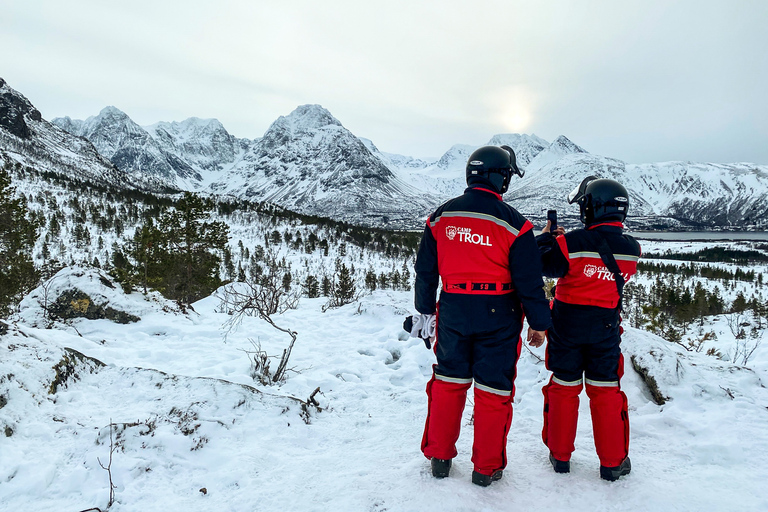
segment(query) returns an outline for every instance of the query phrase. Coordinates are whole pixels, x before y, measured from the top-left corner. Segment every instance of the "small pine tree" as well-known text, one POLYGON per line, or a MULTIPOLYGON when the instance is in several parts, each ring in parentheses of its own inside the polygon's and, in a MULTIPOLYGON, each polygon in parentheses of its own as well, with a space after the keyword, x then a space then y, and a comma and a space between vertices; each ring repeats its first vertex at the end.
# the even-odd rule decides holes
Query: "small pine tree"
POLYGON ((321 290, 321 292, 322 296, 329 297, 331 294, 332 285, 331 281, 328 276, 324 275, 322 279, 321 290))
POLYGON ((402 266, 401 279, 400 277, 401 282, 401 286, 402 290, 406 291, 410 291, 411 287, 411 274, 406 262, 404 262, 402 266))
POLYGON ((338 280, 334 288, 333 293, 336 305, 342 305, 350 303, 353 299, 355 294, 355 286, 352 278, 352 274, 350 270, 344 263, 340 263, 337 267, 337 274, 338 280))
POLYGON ((367 271, 365 278, 365 285, 367 289, 371 291, 375 291, 377 287, 377 277, 375 272, 372 269, 367 271))
POLYGON ((389 278, 387 274, 383 272, 379 274, 378 279, 379 288, 383 289, 387 289, 389 286, 389 278))
POLYGON ((232 281, 235 277, 235 269, 233 257, 232 252, 229 246, 225 246, 223 250, 223 261, 226 278, 232 281))
POLYGON ((316 298, 320 296, 320 292, 319 285, 317 278, 313 275, 308 275, 305 280, 303 286, 305 295, 309 298, 316 298))
POLYGON ((391 273, 391 277, 390 279, 391 283, 391 287, 396 290, 400 289, 401 283, 401 277, 399 271, 396 270, 391 273))
POLYGON ((748 307, 748 303, 742 291, 740 291, 737 296, 734 300, 730 311, 739 313, 745 311, 748 307))

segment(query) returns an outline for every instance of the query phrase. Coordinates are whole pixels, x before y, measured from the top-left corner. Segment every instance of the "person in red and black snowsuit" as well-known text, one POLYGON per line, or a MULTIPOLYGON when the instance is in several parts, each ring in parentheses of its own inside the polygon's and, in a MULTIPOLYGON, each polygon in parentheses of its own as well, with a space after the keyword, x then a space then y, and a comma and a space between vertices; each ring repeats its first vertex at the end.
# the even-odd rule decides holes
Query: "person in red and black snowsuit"
POLYGON ((532 230, 532 224, 502 200, 512 174, 524 175, 516 165, 514 151, 508 147, 485 146, 472 153, 467 164, 467 188, 464 194, 443 204, 428 219, 416 258, 415 305, 418 313, 412 334, 427 338, 430 332, 428 327, 437 317, 434 374, 427 386, 428 412, 422 443, 422 452, 430 460, 434 477, 448 477, 452 459, 457 455, 456 445, 468 390, 474 381, 474 408, 473 483, 483 486, 501 478, 506 462, 507 434, 511 424, 516 364, 519 355, 524 313, 529 323, 528 339, 542 340, 551 320, 544 292, 538 248, 532 230), (441 279, 442 287, 438 306, 435 296, 441 279))
POLYGON ((595 446, 601 465, 601 478, 613 481, 630 472, 631 464, 628 456, 629 438, 629 422, 626 396, 619 387, 624 365, 620 347, 622 329, 620 325, 621 293, 624 283, 634 275, 641 252, 639 244, 630 236, 623 233, 623 222, 626 217, 629 197, 626 189, 616 181, 589 176, 569 196, 569 203, 579 202, 584 228, 566 233, 559 227, 555 237, 550 231, 550 222, 537 240, 541 252, 544 275, 558 279, 552 304, 552 326, 547 333, 546 365, 553 374, 544 389, 544 423, 542 437, 550 452, 550 462, 557 473, 568 473, 576 434, 580 393, 584 384, 590 401, 595 446))

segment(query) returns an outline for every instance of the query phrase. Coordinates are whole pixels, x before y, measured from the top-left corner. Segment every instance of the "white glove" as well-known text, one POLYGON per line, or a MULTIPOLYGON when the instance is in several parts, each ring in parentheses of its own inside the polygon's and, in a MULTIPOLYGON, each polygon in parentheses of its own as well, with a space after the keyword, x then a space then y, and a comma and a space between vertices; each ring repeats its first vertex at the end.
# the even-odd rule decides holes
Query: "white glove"
POLYGON ((411 331, 411 337, 418 337, 424 339, 434 340, 436 333, 436 315, 432 314, 420 314, 418 315, 413 315, 413 325, 411 331))

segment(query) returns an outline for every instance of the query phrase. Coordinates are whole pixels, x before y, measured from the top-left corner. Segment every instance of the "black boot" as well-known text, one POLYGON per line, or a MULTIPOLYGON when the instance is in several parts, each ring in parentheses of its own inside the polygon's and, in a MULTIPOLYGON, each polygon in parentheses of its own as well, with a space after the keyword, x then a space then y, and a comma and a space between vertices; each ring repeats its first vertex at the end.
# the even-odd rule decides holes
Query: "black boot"
POLYGON ((550 452, 549 459, 550 463, 552 464, 553 468, 556 473, 570 473, 570 461, 563 461, 556 459, 550 452))
POLYGON ((500 480, 503 475, 503 470, 497 470, 491 475, 485 475, 480 473, 476 471, 473 471, 472 476, 472 483, 480 486, 487 487, 494 481, 500 480))
POLYGON ((452 460, 450 459, 445 459, 431 458, 431 465, 432 475, 437 478, 443 478, 449 476, 452 460))
POLYGON ((619 466, 613 467, 600 466, 600 475, 602 479, 610 481, 615 481, 620 477, 629 474, 631 470, 631 463, 629 457, 626 457, 619 466))

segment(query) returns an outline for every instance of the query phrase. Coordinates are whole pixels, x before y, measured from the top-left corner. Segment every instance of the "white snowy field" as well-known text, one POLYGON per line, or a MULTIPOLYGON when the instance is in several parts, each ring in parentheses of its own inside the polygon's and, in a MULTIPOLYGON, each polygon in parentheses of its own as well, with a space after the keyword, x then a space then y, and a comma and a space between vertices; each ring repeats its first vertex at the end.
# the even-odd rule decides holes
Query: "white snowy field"
POLYGON ((768 510, 763 467, 768 453, 768 349, 761 347, 752 370, 683 349, 642 331, 627 328, 623 344, 626 374, 622 382, 630 403, 632 473, 612 484, 599 479, 586 395, 582 395, 579 431, 570 475, 553 473, 542 440, 542 387, 550 376, 541 361, 543 349, 523 350, 518 366, 514 417, 508 443, 508 465, 503 479, 484 489, 471 484, 471 399, 467 406, 458 455, 449 479, 434 480, 419 449, 427 402, 424 390, 435 358, 419 340, 411 339, 401 330, 402 318, 412 310, 412 292, 378 291, 350 305, 322 313, 323 299, 303 299, 298 309, 275 317, 275 323, 299 332, 290 365, 296 370, 282 386, 256 386, 249 375, 248 351, 256 340, 270 355, 279 355, 290 339, 261 320, 249 318, 224 340, 222 326, 230 317, 218 312, 219 301, 213 296, 194 304, 194 310, 184 314, 156 295, 125 294, 104 285, 93 271, 65 269, 51 291, 75 285, 96 300, 141 317, 139 322, 120 326, 106 320, 77 320, 45 330, 35 293, 27 299, 14 327, 0 341, 0 433, 0 511, 81 511, 95 506, 105 510, 109 495, 108 473, 98 463, 108 464, 110 449, 110 421, 117 424, 111 471, 116 489, 112 511, 251 511, 336 510, 340 511, 675 510, 768 510), (631 355, 654 376, 668 403, 658 406, 630 362, 631 355), (62 360, 75 362, 73 374, 52 395, 50 387, 62 360), (321 412, 310 406, 306 416, 298 399, 305 400, 318 387, 321 412))

